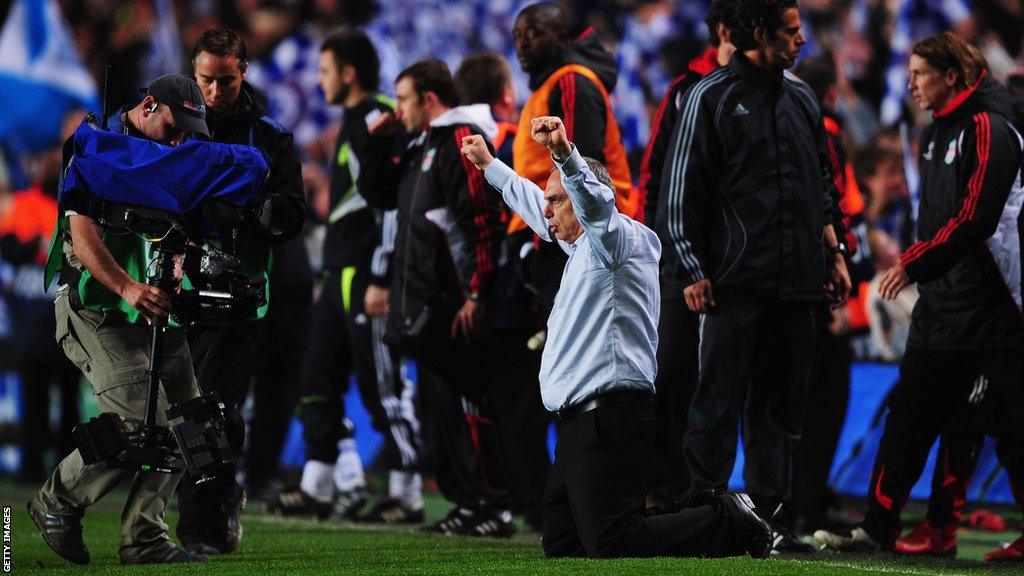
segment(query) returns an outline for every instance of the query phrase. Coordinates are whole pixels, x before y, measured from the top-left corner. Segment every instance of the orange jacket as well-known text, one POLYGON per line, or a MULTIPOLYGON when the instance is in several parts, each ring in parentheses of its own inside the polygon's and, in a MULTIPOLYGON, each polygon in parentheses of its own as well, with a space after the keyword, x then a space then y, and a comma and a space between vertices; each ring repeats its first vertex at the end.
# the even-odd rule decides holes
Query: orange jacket
MULTIPOLYGON (((540 187, 544 188, 553 165, 548 150, 531 139, 530 121, 535 117, 549 115, 548 102, 552 91, 562 78, 570 74, 577 74, 586 78, 598 89, 604 100, 606 121, 604 149, 605 165, 616 189, 616 203, 620 212, 642 222, 643 216, 643 203, 638 189, 633 186, 625 150, 622 144, 620 132, 613 113, 609 94, 597 75, 587 67, 576 64, 569 64, 558 69, 548 77, 542 85, 532 93, 520 114, 519 124, 513 146, 514 169, 516 173, 531 180, 540 187)), ((524 229, 526 224, 516 215, 510 223, 508 230, 510 234, 524 229)), ((573 140, 573 126, 570 118, 563 118, 569 138, 573 140)))

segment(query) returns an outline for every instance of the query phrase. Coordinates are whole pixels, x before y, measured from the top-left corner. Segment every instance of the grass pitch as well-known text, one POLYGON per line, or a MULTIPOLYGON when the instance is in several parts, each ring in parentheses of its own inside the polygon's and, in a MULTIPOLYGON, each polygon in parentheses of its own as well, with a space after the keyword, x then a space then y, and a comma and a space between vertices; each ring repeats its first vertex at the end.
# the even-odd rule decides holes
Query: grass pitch
MULTIPOLYGON (((125 495, 116 491, 88 511, 84 522, 86 542, 92 554, 92 565, 78 568, 55 555, 45 544, 23 508, 34 490, 0 483, 0 504, 10 508, 12 567, 14 574, 116 574, 156 576, 169 574, 236 575, 289 574, 318 575, 349 574, 384 575, 453 575, 462 576, 500 574, 575 575, 579 574, 641 576, 667 574, 768 576, 781 575, 858 575, 899 574, 930 576, 961 574, 1023 575, 1024 565, 991 566, 979 561, 985 552, 1017 537, 1017 532, 1000 533, 967 532, 961 534, 959 560, 912 560, 885 555, 842 555, 820 553, 804 558, 783 558, 758 561, 746 558, 704 560, 668 558, 610 560, 544 559, 537 535, 520 535, 507 540, 453 538, 419 533, 412 529, 371 528, 349 524, 277 518, 252 509, 243 516, 244 536, 240 549, 234 555, 218 557, 206 564, 121 567, 117 561, 120 507, 125 495)), ((427 503, 428 521, 442 517, 447 508, 438 495, 430 494, 427 503)), ((175 526, 176 514, 168 514, 169 525, 175 526)), ((1015 527, 1020 517, 1007 518, 1015 527)))

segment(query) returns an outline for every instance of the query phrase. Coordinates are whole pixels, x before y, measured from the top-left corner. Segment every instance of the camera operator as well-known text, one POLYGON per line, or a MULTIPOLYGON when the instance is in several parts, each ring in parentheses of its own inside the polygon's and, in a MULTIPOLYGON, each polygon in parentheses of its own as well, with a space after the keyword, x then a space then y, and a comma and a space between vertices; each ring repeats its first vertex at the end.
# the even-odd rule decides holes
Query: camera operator
MULTIPOLYGON (((69 359, 85 374, 98 398, 100 411, 117 413, 131 429, 143 422, 147 396, 151 333, 144 321, 167 316, 172 303, 168 293, 145 283, 150 248, 135 235, 100 229, 89 216, 79 214, 62 205, 49 259, 61 272, 55 307, 57 324, 56 339, 69 359)), ((82 538, 81 520, 84 510, 117 486, 125 477, 134 476, 122 516, 119 558, 123 564, 203 561, 201 557, 176 546, 168 536, 163 511, 181 476, 153 471, 134 473, 102 463, 85 465, 78 449, 62 460, 27 509, 48 545, 60 556, 76 564, 88 564, 91 558, 82 538)), ((202 95, 193 79, 178 74, 161 76, 152 82, 144 99, 133 108, 126 108, 109 118, 109 130, 173 146, 181 144, 191 133, 208 134, 202 95)), ((183 331, 169 328, 165 333, 163 369, 157 411, 157 425, 167 426, 165 414, 169 400, 173 404, 199 396, 183 331)), ((70 145, 65 147, 64 167, 68 166, 70 145)), ((98 124, 98 117, 90 116, 89 121, 98 124)))
MULTIPOLYGON (((292 136, 267 116, 252 87, 244 81, 247 59, 246 47, 240 35, 226 27, 205 31, 194 47, 193 60, 196 80, 209 109, 206 119, 211 139, 216 142, 248 145, 259 149, 266 157, 270 170, 265 190, 273 202, 269 230, 252 230, 252 238, 235 244, 242 247, 237 254, 245 275, 267 277, 271 266, 270 243, 283 243, 301 232, 305 213, 301 177, 301 167, 292 144, 292 136)), ((196 375, 204 392, 216 391, 227 408, 227 439, 236 458, 242 452, 246 426, 239 410, 247 395, 255 359, 254 354, 258 333, 255 322, 265 316, 270 297, 268 290, 267 299, 254 318, 244 321, 230 320, 214 325, 197 326, 189 330, 188 338, 196 375)), ((201 484, 186 476, 179 489, 180 518, 175 533, 189 551, 205 555, 234 552, 241 538, 242 531, 238 516, 244 504, 244 491, 237 483, 233 468, 201 484)))

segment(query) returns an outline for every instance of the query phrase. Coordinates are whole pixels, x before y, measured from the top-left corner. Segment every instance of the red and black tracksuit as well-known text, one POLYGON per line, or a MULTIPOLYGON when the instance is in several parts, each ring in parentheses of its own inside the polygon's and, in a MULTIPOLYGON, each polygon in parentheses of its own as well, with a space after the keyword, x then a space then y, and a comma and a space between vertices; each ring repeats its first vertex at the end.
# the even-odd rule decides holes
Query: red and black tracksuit
POLYGON ((963 92, 934 116, 934 122, 923 134, 920 147, 921 199, 918 227, 920 240, 905 251, 900 261, 909 277, 919 284, 920 299, 914 309, 907 351, 901 363, 901 380, 889 397, 889 413, 869 487, 869 510, 863 528, 884 547, 891 547, 899 531, 899 514, 925 463, 929 449, 940 433, 966 407, 979 375, 987 378, 989 401, 983 403, 975 421, 995 438, 997 455, 1009 476, 1012 490, 1019 504, 1024 505, 1024 350, 1024 321, 1021 314, 1021 203, 1020 174, 1023 142, 1010 123, 1009 93, 992 79, 984 75, 975 86, 963 92))
POLYGON ((406 143, 399 143, 394 156, 385 152, 395 144, 391 138, 370 137, 365 144, 377 152, 365 154, 357 184, 370 203, 385 209, 397 208, 397 232, 390 267, 390 309, 384 340, 415 359, 426 425, 425 435, 432 448, 438 486, 445 498, 463 508, 491 512, 507 508, 505 460, 489 392, 496 346, 490 330, 498 290, 493 278, 504 233, 499 194, 483 180, 483 174, 460 154, 462 137, 482 132, 473 124, 457 123, 432 126, 406 143), (487 315, 479 334, 469 342, 451 336, 453 319, 468 297, 484 303, 487 315))
MULTIPOLYGON (((685 494, 691 482, 683 451, 683 437, 687 428, 687 412, 697 380, 697 315, 687 308, 683 295, 685 285, 674 278, 679 259, 673 250, 663 250, 660 264, 662 309, 659 323, 658 374, 655 381, 656 455, 650 488, 651 497, 660 502, 676 501, 685 494)), ((675 79, 662 98, 652 122, 652 129, 642 158, 639 187, 645 200, 645 222, 660 223, 654 227, 665 246, 670 240, 666 226, 661 190, 661 178, 670 140, 677 125, 686 90, 706 75, 719 67, 717 59, 718 49, 710 46, 705 52, 690 62, 687 71, 675 79)))

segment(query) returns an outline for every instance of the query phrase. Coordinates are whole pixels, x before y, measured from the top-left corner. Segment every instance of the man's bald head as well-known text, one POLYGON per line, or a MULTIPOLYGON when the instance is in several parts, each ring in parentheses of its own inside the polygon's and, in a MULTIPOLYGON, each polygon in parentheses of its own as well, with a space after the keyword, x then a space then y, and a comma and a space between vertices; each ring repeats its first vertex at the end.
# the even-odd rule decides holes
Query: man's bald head
POLYGON ((539 71, 549 60, 557 55, 564 43, 569 40, 568 14, 560 4, 553 2, 542 2, 525 7, 516 17, 513 33, 517 55, 523 70, 529 73, 539 71))

